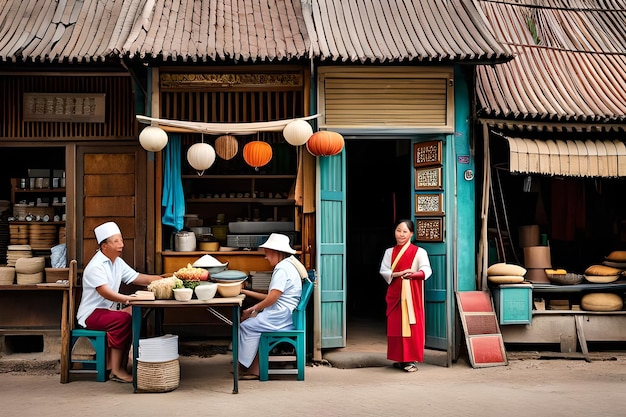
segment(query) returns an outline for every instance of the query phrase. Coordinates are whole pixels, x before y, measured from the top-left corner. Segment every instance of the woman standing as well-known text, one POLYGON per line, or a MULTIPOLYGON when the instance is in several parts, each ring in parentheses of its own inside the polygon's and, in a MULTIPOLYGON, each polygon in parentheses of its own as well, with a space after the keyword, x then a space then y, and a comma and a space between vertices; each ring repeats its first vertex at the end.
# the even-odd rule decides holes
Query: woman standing
POLYGON ((241 374, 240 379, 258 379, 259 375, 258 350, 261 332, 268 332, 293 329, 293 322, 292 313, 299 303, 302 291, 302 282, 299 270, 300 262, 292 255, 297 252, 290 247, 288 236, 276 233, 272 233, 266 242, 259 247, 265 250, 265 257, 274 268, 270 282, 267 294, 242 289, 241 293, 253 299, 260 300, 256 304, 242 312, 239 336, 239 363, 248 369, 241 374))
POLYGON ((412 221, 407 219, 398 221, 395 228, 396 245, 386 250, 382 260, 379 272, 389 285, 386 296, 387 310, 386 308, 388 346, 387 359, 394 361, 394 366, 407 372, 417 372, 417 362, 423 362, 425 338, 425 332, 423 298, 423 281, 431 277, 432 271, 426 250, 411 243, 414 232, 414 225, 412 221))

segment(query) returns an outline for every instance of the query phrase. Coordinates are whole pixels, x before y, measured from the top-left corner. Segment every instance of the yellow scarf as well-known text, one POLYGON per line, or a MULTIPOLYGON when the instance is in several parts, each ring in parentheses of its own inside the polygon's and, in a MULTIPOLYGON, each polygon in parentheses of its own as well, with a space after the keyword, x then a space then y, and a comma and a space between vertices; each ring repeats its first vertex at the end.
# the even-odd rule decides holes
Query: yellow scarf
MULTIPOLYGON (((416 324, 416 320, 411 287, 410 280, 401 278, 402 279, 401 298, 402 324, 402 337, 410 337, 411 333, 410 324, 416 324)), ((395 268, 399 260, 410 245, 410 242, 407 242, 398 253, 392 264, 391 268, 392 272, 395 268)))

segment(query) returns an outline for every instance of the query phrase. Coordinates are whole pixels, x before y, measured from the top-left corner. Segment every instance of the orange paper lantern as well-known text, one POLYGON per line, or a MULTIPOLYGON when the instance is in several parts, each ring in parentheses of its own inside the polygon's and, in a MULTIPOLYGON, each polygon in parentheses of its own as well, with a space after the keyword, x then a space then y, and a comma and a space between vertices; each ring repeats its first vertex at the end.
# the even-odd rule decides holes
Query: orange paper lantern
POLYGON ((246 163, 251 166, 257 169, 269 163, 272 158, 272 150, 271 146, 267 143, 262 141, 253 141, 246 144, 243 149, 243 157, 246 163))
POLYGON ((306 143, 307 150, 314 156, 331 156, 339 154, 342 150, 344 146, 344 137, 338 133, 330 131, 318 131, 312 135, 306 143))

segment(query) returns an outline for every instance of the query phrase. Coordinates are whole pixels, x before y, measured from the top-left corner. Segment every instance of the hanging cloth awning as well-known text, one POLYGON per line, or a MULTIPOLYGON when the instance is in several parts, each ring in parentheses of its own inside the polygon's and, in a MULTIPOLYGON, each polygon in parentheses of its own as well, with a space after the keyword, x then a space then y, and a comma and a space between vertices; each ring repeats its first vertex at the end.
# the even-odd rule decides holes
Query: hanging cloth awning
POLYGON ((309 120, 318 118, 320 114, 297 118, 264 122, 238 123, 210 123, 185 121, 155 118, 139 115, 135 116, 140 123, 164 126, 168 126, 180 129, 179 131, 184 131, 218 135, 226 134, 237 135, 247 135, 254 134, 258 132, 279 132, 283 130, 285 126, 291 122, 298 120, 309 120))
POLYGON ((505 137, 508 142, 510 151, 510 172, 528 174, 533 173, 557 176, 592 177, 626 177, 626 145, 618 140, 546 140, 505 137))

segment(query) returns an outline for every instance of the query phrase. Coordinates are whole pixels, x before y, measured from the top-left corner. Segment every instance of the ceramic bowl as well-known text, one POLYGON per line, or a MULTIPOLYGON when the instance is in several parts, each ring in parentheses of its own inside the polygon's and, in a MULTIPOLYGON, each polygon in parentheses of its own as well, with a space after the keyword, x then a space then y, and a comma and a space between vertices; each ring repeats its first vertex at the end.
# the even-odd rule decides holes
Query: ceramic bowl
POLYGON ((203 283, 195 288, 195 292, 196 296, 199 300, 210 300, 216 295, 218 284, 214 283, 203 283))
POLYGON ((243 280, 241 281, 226 283, 217 283, 217 291, 221 297, 234 297, 240 294, 243 283, 243 280))
POLYGON ((177 289, 173 289, 175 299, 179 301, 190 301, 193 294, 193 290, 189 288, 175 288, 177 289))
POLYGON ((211 281, 219 283, 227 283, 240 282, 247 279, 248 275, 243 271, 231 270, 227 270, 220 272, 216 273, 212 273, 209 278, 211 281))

